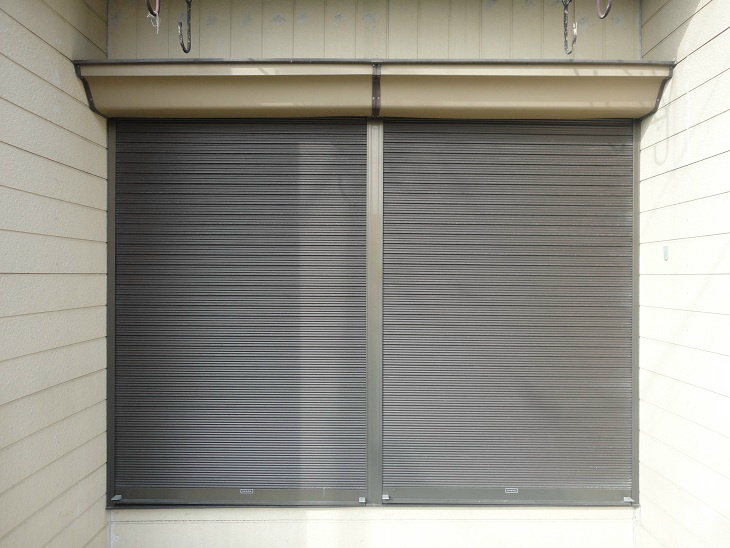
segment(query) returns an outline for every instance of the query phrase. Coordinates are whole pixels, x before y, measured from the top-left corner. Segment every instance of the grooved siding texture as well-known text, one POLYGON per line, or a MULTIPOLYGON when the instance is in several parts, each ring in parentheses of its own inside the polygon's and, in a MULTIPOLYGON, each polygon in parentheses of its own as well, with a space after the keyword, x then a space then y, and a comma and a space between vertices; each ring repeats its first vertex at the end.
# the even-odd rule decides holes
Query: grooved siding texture
POLYGON ((106 58, 106 3, 102 0, 0 0, 0 241, 0 548, 50 547, 71 548, 106 546, 105 483, 106 445, 105 441, 106 165, 106 122, 89 110, 82 85, 75 75, 72 58, 106 58))
POLYGON ((178 23, 185 11, 185 0, 163 1, 162 23, 158 34, 149 22, 144 1, 110 0, 109 57, 117 59, 202 58, 322 58, 459 59, 639 59, 639 0, 615 0, 611 14, 602 22, 595 16, 595 0, 576 0, 575 16, 579 27, 579 37, 573 54, 566 56, 563 50, 563 13, 561 0, 195 0, 192 7, 192 48, 188 56, 183 53, 178 42, 178 23))
POLYGON ((677 60, 674 76, 664 91, 658 112, 641 124, 640 216, 641 234, 640 319, 640 489, 641 505, 637 544, 643 547, 657 546, 730 547, 730 336, 730 140, 730 0, 647 0, 642 3, 642 39, 644 60, 677 60))

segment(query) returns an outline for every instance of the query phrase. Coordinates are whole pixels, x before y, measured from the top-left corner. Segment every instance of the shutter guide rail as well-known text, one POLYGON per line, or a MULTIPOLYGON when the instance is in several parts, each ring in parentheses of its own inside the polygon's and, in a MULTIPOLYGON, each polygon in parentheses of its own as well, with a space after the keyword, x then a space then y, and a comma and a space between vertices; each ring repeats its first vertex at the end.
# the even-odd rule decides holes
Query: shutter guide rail
POLYGON ((368 124, 368 160, 367 221, 367 381, 368 435, 368 472, 367 503, 372 504, 380 504, 382 493, 382 319, 383 226, 383 120, 369 119, 368 124))

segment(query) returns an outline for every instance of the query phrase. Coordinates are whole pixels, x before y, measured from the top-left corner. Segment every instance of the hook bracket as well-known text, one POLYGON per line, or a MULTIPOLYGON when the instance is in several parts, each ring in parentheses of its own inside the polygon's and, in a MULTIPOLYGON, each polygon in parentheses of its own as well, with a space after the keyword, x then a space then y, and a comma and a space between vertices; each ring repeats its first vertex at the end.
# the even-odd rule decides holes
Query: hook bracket
POLYGON ((160 12, 160 0, 156 0, 155 3, 155 8, 153 9, 151 5, 150 0, 146 0, 146 5, 150 16, 154 17, 158 17, 160 12))
POLYGON ((181 20, 178 24, 179 39, 180 45, 184 53, 187 54, 190 52, 192 43, 191 40, 191 8, 192 0, 185 0, 187 5, 187 46, 184 40, 182 31, 183 23, 181 20))
POLYGON ((578 26, 575 17, 575 4, 573 4, 573 20, 574 20, 572 28, 572 40, 569 45, 569 33, 568 29, 569 7, 573 0, 562 0, 564 20, 564 48, 566 55, 570 55, 573 52, 574 46, 577 40, 577 30, 578 26))
POLYGON ((600 19, 604 19, 608 15, 610 11, 612 6, 613 0, 607 0, 607 3, 605 11, 602 8, 602 0, 596 0, 596 4, 597 14, 600 19))
POLYGON ((154 10, 152 7, 150 0, 146 0, 146 4, 149 14, 148 12, 147 18, 151 19, 151 24, 156 30, 159 35, 160 19, 159 15, 160 11, 160 0, 156 0, 154 10))

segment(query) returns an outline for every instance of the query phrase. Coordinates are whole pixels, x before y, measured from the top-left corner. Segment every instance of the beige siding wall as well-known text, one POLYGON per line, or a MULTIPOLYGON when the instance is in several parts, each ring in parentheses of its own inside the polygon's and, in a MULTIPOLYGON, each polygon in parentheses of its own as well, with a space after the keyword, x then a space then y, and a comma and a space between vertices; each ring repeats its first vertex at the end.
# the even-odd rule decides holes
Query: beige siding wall
POLYGON ((642 5, 642 30, 643 58, 649 60, 676 60, 678 64, 656 114, 644 121, 641 127, 640 208, 641 268, 640 284, 641 320, 640 490, 641 506, 637 542, 640 547, 661 546, 730 547, 730 310, 730 0, 645 0, 642 5))
MULTIPOLYGON (((562 2, 558 0, 196 0, 193 4, 191 53, 186 56, 179 47, 177 25, 185 10, 185 0, 163 1, 162 23, 158 32, 150 25, 144 1, 110 0, 109 21, 109 58, 127 58, 336 58, 497 59, 501 58, 564 59, 562 2)), ((606 21, 596 18, 594 0, 576 0, 576 16, 579 26, 578 41, 572 59, 639 59, 639 0, 614 0, 614 6, 606 21)))
POLYGON ((103 0, 0 0, 0 211, 0 548, 63 548, 102 547, 107 545, 105 498, 105 454, 106 122, 88 109, 82 84, 75 75, 71 59, 106 57, 107 3, 103 0))

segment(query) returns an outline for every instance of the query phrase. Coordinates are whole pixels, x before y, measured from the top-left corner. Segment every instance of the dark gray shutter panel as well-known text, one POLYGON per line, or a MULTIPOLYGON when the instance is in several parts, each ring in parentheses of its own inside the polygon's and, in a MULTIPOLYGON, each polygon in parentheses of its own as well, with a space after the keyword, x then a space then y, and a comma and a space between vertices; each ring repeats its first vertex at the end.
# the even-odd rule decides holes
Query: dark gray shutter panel
POLYGON ((421 121, 386 121, 384 139, 384 302, 383 367, 384 385, 383 464, 384 490, 392 502, 496 502, 619 503, 632 492, 632 125, 630 121, 543 122, 421 121))
POLYGON ((115 494, 122 494, 121 502, 302 503, 354 503, 365 493, 366 472, 365 377, 365 273, 366 125, 364 120, 189 121, 118 121, 116 167, 115 494))

